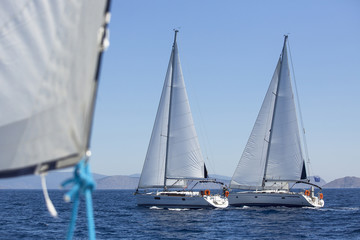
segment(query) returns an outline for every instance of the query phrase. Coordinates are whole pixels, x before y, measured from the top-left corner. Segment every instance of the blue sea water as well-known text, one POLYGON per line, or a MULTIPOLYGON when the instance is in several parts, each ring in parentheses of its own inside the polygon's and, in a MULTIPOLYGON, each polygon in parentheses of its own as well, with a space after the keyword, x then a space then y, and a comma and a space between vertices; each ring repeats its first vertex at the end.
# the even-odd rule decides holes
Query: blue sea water
MULTIPOLYGON (((184 210, 177 209, 169 210, 165 209, 137 207, 133 191, 123 190, 98 190, 93 193, 96 234, 98 239, 360 239, 360 189, 324 189, 325 207, 320 209, 304 208, 269 207, 267 208, 249 207, 218 209, 184 210)), ((49 192, 51 198, 59 213, 59 218, 53 218, 47 213, 41 190, 0 190, 0 239, 64 239, 66 235, 68 224, 70 220, 71 204, 63 202, 64 191, 54 190, 49 192)), ((80 205, 79 214, 74 239, 87 239, 87 227, 84 201, 80 205)))

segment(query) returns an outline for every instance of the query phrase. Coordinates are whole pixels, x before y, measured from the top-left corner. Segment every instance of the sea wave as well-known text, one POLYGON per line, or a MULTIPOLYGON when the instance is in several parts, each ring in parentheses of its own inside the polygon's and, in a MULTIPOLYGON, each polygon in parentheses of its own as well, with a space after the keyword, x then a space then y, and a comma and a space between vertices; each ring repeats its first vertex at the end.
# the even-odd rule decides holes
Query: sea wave
POLYGON ((322 211, 326 211, 343 212, 353 212, 360 211, 360 207, 330 207, 328 208, 312 208, 315 210, 322 211))
POLYGON ((148 209, 155 210, 160 210, 164 208, 160 208, 156 206, 153 206, 148 209))
POLYGON ((168 208, 168 210, 173 211, 187 211, 191 209, 186 208, 168 208))

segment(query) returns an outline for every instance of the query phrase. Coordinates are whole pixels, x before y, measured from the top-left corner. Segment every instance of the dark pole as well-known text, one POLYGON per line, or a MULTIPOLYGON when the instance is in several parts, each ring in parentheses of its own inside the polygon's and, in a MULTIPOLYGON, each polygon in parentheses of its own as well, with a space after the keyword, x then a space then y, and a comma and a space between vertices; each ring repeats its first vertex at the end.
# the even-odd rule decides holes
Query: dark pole
POLYGON ((174 38, 174 42, 172 48, 172 72, 170 82, 170 98, 169 107, 168 120, 167 139, 166 150, 165 163, 164 182, 164 190, 168 189, 167 188, 166 186, 166 182, 167 176, 166 178, 167 172, 168 159, 169 147, 169 139, 170 127, 171 121, 170 121, 172 106, 172 100, 173 88, 173 84, 175 65, 175 53, 176 41, 177 33, 180 32, 176 29, 174 29, 175 34, 174 38))

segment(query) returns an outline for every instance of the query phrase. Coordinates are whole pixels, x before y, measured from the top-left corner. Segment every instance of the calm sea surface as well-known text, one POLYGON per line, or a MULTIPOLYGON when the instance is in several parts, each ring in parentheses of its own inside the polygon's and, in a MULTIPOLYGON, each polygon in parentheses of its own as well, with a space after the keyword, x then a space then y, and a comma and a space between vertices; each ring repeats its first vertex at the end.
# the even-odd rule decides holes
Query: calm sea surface
MULTIPOLYGON (((230 207, 226 209, 178 210, 171 210, 137 207, 133 191, 121 190, 96 190, 93 195, 95 212, 96 235, 98 239, 360 239, 360 189, 324 189, 325 207, 321 209, 276 207, 272 208, 247 207, 241 208, 230 207)), ((0 190, 0 239, 65 239, 68 225, 70 218, 71 204, 63 202, 63 191, 54 190, 49 193, 60 216, 54 220, 48 213, 43 198, 42 192, 38 190, 0 190)), ((83 201, 80 206, 78 219, 74 239, 87 239, 87 228, 85 214, 85 205, 83 201)))

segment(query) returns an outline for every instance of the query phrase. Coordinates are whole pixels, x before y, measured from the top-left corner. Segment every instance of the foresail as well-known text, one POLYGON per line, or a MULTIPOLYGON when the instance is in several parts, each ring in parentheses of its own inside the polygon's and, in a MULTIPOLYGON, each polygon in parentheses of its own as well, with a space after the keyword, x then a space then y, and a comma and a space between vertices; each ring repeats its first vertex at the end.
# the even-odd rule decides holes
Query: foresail
POLYGON ((304 162, 302 154, 301 144, 295 105, 292 89, 288 61, 286 43, 284 45, 282 60, 282 65, 279 80, 279 85, 277 95, 277 103, 274 112, 271 142, 269 151, 267 171, 265 176, 266 180, 300 180, 302 173, 304 162))
POLYGON ((264 173, 265 163, 268 146, 271 123, 274 105, 275 97, 274 93, 276 92, 277 84, 280 68, 280 58, 279 60, 274 73, 260 110, 246 146, 230 183, 230 188, 255 189, 261 187, 264 173))
POLYGON ((93 106, 96 84, 99 58, 101 50, 102 33, 108 1, 97 0, 87 1, 45 1, 37 0, 19 1, 5 0, 0 2, 0 85, 2 92, 0 96, 0 178, 33 173, 37 170, 47 170, 71 166, 78 162, 84 155, 87 148, 90 131, 93 106))
POLYGON ((139 188, 147 188, 164 187, 165 159, 166 155, 167 135, 168 117, 169 113, 170 93, 170 88, 172 72, 173 51, 172 53, 169 62, 161 96, 150 141, 148 148, 139 183, 139 188))
POLYGON ((169 144, 167 170, 167 178, 204 178, 204 161, 202 155, 191 112, 182 72, 176 43, 175 42, 174 51, 174 66, 172 98, 171 103, 172 103, 170 115, 169 144))

